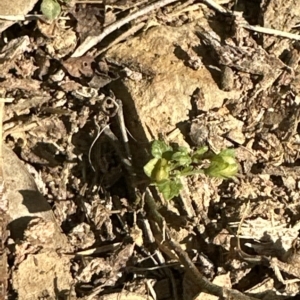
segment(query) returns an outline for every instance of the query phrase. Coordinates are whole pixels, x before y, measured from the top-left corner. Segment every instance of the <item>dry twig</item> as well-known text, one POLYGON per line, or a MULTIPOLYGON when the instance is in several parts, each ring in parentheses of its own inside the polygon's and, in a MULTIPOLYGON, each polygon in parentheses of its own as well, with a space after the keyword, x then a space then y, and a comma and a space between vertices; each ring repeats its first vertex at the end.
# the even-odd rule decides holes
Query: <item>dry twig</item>
POLYGON ((95 56, 97 56, 104 52, 105 52, 113 46, 125 40, 130 36, 134 35, 137 31, 141 30, 145 25, 146 23, 144 22, 142 22, 132 27, 128 30, 122 34, 112 41, 109 45, 102 49, 96 52, 95 56))
MULTIPOLYGON (((181 247, 177 242, 170 238, 169 230, 166 227, 166 240, 158 243, 159 248, 167 255, 174 259, 174 251, 177 256, 177 258, 184 267, 190 279, 193 283, 199 290, 199 292, 205 292, 217 296, 221 298, 229 299, 242 300, 257 300, 257 298, 252 297, 245 295, 241 292, 216 285, 210 282, 206 277, 202 275, 191 260, 188 255, 181 247)), ((153 220, 156 225, 152 230, 157 233, 158 228, 163 231, 162 227, 165 222, 163 217, 158 211, 154 200, 151 195, 150 191, 146 189, 145 198, 146 202, 149 207, 148 211, 149 213, 149 217, 153 220)))
POLYGON ((8 281, 7 255, 5 249, 5 243, 8 236, 7 226, 9 221, 8 213, 8 201, 4 193, 5 191, 5 181, 3 169, 3 153, 2 148, 3 138, 2 134, 3 128, 2 126, 4 105, 5 102, 9 102, 9 99, 1 98, 0 101, 0 300, 6 299, 6 293, 8 281))
POLYGON ((106 27, 100 35, 87 37, 85 41, 76 49, 72 56, 73 57, 79 57, 83 55, 94 46, 101 42, 105 37, 121 27, 126 24, 146 14, 147 14, 156 9, 162 8, 163 7, 174 2, 179 1, 177 0, 161 0, 159 1, 151 4, 129 15, 124 18, 117 21, 106 27))
MULTIPOLYGON (((300 40, 300 35, 287 32, 270 28, 267 28, 255 25, 256 26, 250 25, 246 20, 242 20, 244 21, 239 25, 244 28, 249 30, 266 34, 271 35, 287 38, 295 40, 300 40)), ((233 13, 225 9, 219 4, 212 0, 203 0, 203 2, 214 9, 223 14, 230 14, 234 15, 237 13, 233 12, 233 13)))
POLYGON ((279 36, 280 37, 287 38, 295 40, 300 40, 300 35, 287 32, 270 28, 265 28, 265 27, 249 25, 248 23, 247 23, 240 25, 244 28, 249 30, 266 34, 271 35, 279 36))
POLYGON ((225 14, 229 14, 230 12, 222 7, 221 5, 212 0, 203 0, 204 3, 213 8, 219 12, 225 14))

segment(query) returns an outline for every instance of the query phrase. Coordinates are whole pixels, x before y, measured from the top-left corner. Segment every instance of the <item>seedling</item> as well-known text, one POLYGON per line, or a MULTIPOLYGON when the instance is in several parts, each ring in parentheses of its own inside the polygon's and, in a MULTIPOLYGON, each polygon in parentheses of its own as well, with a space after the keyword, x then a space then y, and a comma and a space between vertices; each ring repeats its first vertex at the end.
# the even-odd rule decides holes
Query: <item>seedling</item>
MULTIPOLYGON (((47 19, 51 21, 55 19, 60 15, 61 11, 61 7, 60 3, 56 0, 42 0, 41 6, 40 8, 43 14, 47 19)), ((70 0, 62 0, 59 2, 65 3, 69 1, 70 0)))
POLYGON ((153 157, 144 167, 144 172, 152 180, 152 185, 156 186, 166 200, 169 200, 179 195, 182 185, 180 178, 197 174, 202 173, 210 176, 224 179, 228 179, 233 177, 237 174, 238 166, 233 149, 226 149, 217 154, 208 151, 208 147, 201 147, 190 153, 186 147, 177 147, 176 149, 166 144, 164 141, 156 140, 152 143, 151 152, 153 157))

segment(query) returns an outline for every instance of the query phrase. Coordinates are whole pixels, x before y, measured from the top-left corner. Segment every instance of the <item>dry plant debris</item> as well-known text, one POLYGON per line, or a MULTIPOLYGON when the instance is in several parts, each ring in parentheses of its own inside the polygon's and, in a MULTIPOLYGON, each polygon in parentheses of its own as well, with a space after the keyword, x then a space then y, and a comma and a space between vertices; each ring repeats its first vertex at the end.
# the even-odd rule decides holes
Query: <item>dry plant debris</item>
POLYGON ((41 14, 41 1, 2 2, 0 6, 0 65, 1 129, 0 206, 0 299, 158 299, 291 299, 299 297, 299 217, 300 203, 299 180, 300 122, 299 37, 300 9, 297 0, 237 1, 122 0, 92 1, 73 0, 68 3, 58 1, 60 13, 51 21, 41 14), (193 150, 204 146, 218 155, 224 149, 233 148, 239 163, 239 170, 236 177, 228 181, 199 174, 180 180, 181 189, 178 196, 166 201, 150 183, 143 169, 150 158, 151 141, 158 139, 193 150))

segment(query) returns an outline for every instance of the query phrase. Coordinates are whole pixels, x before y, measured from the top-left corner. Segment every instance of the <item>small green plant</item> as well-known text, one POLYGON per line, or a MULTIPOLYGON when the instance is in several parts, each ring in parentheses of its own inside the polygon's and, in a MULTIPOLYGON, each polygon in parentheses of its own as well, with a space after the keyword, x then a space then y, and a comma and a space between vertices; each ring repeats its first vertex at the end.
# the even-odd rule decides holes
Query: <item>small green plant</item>
MULTIPOLYGON (((51 21, 55 19, 60 15, 61 11, 61 7, 60 3, 56 0, 42 0, 41 6, 40 7, 41 11, 46 18, 51 21)), ((70 0, 62 0, 60 2, 66 3, 70 0)))
POLYGON ((144 167, 144 173, 151 179, 152 184, 156 186, 166 200, 169 200, 179 195, 182 185, 180 178, 196 174, 203 173, 210 176, 224 179, 228 179, 233 177, 237 174, 238 166, 233 149, 226 149, 217 154, 208 151, 208 147, 201 147, 190 153, 187 148, 183 147, 174 148, 164 142, 156 139, 152 144, 151 153, 153 157, 144 167), (208 166, 204 168, 203 166, 205 161, 208 162, 208 166))

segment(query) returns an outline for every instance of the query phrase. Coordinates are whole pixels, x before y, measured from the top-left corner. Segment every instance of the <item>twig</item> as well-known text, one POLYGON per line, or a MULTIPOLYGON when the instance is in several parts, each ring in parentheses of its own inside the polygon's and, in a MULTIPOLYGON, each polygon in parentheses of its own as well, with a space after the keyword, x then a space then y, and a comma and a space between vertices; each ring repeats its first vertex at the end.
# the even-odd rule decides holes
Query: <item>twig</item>
POLYGON ((129 195, 132 199, 136 199, 135 186, 136 176, 132 163, 130 159, 124 156, 123 151, 120 146, 119 140, 111 130, 109 127, 106 127, 103 132, 105 136, 106 136, 116 152, 121 162, 121 163, 127 172, 129 176, 125 176, 125 181, 127 182, 127 186, 129 195))
POLYGON ((110 124, 105 125, 101 130, 100 127, 97 123, 96 125, 98 126, 98 131, 97 135, 93 141, 89 149, 88 155, 88 159, 91 166, 94 172, 96 172, 96 171, 92 163, 91 158, 91 153, 94 146, 96 142, 99 138, 103 132, 109 125, 110 124))
MULTIPOLYGON (((159 228, 162 232, 162 227, 165 222, 164 219, 158 210, 155 202, 149 190, 150 189, 146 189, 145 198, 147 205, 149 206, 147 210, 152 221, 152 228, 159 247, 165 254, 174 259, 174 255, 176 258, 184 267, 186 271, 189 278, 195 286, 199 288, 199 292, 206 292, 212 295, 218 296, 222 299, 247 300, 257 300, 257 298, 251 297, 244 294, 235 290, 222 287, 212 283, 203 275, 199 271, 191 260, 188 255, 181 247, 179 243, 170 238, 170 235, 166 227, 167 235, 167 239, 163 242, 159 242, 159 238, 157 237, 156 232, 159 228)), ((160 235, 162 234, 160 231, 160 235)))
POLYGON ((112 41, 109 45, 102 49, 96 52, 96 53, 94 56, 96 57, 102 53, 105 52, 113 46, 121 42, 122 41, 126 40, 129 36, 133 35, 138 31, 142 29, 145 25, 146 23, 144 22, 142 22, 134 26, 122 34, 112 41))
POLYGON ((8 277, 9 279, 8 272, 7 255, 5 250, 6 244, 5 244, 8 237, 8 233, 7 228, 9 221, 8 211, 9 207, 9 203, 5 193, 5 178, 3 168, 3 137, 2 130, 3 132, 3 119, 4 103, 10 101, 5 98, 0 98, 0 300, 6 299, 6 295, 8 283, 8 277))
POLYGON ((198 286, 201 292, 206 292, 213 295, 220 297, 222 299, 250 300, 257 300, 257 298, 253 298, 235 290, 224 287, 219 286, 212 283, 204 276, 202 275, 191 260, 186 252, 181 248, 180 244, 175 241, 171 239, 166 242, 172 250, 178 255, 180 261, 184 266, 186 271, 188 272, 189 278, 196 286, 198 286))
POLYGON ((241 24, 242 27, 249 30, 258 32, 266 34, 278 36, 282 37, 296 40, 300 40, 300 35, 287 32, 279 30, 268 28, 263 27, 259 26, 254 26, 247 24, 241 24))
POLYGON ((118 140, 116 136, 114 134, 109 127, 106 126, 103 131, 103 132, 107 138, 108 138, 117 154, 121 162, 124 167, 128 172, 130 176, 134 177, 135 176, 134 174, 132 165, 129 159, 124 156, 118 140))
POLYGON ((215 1, 211 0, 203 0, 203 4, 204 3, 213 8, 219 12, 225 14, 231 14, 231 12, 227 10, 217 3, 215 1))
MULTIPOLYGON (((180 5, 180 9, 177 9, 170 14, 171 17, 174 17, 186 12, 192 12, 190 11, 200 10, 198 9, 204 5, 201 3, 186 5, 186 3, 181 6, 180 5)), ((195 2, 192 0, 191 3, 195 2)))
POLYGON ((151 296, 152 299, 156 300, 157 298, 156 293, 154 289, 150 280, 148 280, 150 279, 146 280, 146 284, 148 292, 151 296))
POLYGON ((6 103, 10 103, 15 99, 13 98, 0 98, 0 171, 1 175, 0 176, 0 183, 4 182, 3 181, 3 176, 4 176, 2 168, 3 166, 3 158, 2 154, 3 142, 3 123, 4 105, 6 103))
POLYGON ((126 267, 126 271, 128 272, 132 272, 141 273, 149 271, 157 270, 165 268, 175 267, 176 265, 178 268, 179 263, 177 262, 173 262, 175 263, 170 263, 163 265, 156 266, 152 267, 138 267, 130 266, 126 267))
MULTIPOLYGON (((248 24, 248 22, 247 21, 243 19, 243 23, 239 24, 242 27, 249 30, 266 34, 278 36, 295 40, 300 40, 300 35, 287 32, 270 28, 267 28, 255 25, 255 26, 248 24)), ((225 14, 235 15, 237 14, 233 12, 233 13, 225 9, 220 5, 212 0, 203 0, 204 3, 213 8, 219 12, 225 14)))
MULTIPOLYGON (((44 20, 44 15, 40 14, 35 15, 29 14, 27 15, 0 15, 0 20, 9 21, 25 21, 40 20, 44 20)), ((64 20, 70 20, 70 18, 68 17, 60 17, 57 19, 64 20)))
POLYGON ((242 225, 243 224, 245 219, 248 214, 248 211, 250 207, 250 203, 248 202, 244 211, 240 222, 239 223, 236 236, 237 240, 237 251, 240 257, 248 262, 255 264, 258 264, 263 262, 263 258, 261 256, 255 255, 250 255, 246 253, 241 249, 240 242, 240 237, 242 225))
POLYGON ((106 27, 100 35, 87 37, 85 41, 78 47, 72 55, 72 57, 79 57, 83 55, 94 46, 102 41, 105 37, 121 27, 126 24, 146 14, 147 14, 156 9, 162 8, 163 7, 174 2, 179 1, 177 0, 161 0, 159 1, 151 4, 129 15, 124 18, 117 21, 106 27))
POLYGON ((167 243, 172 250, 176 253, 179 259, 179 260, 184 267, 186 271, 190 274, 189 278, 200 288, 202 292, 208 292, 214 295, 221 297, 223 296, 222 288, 213 284, 202 275, 191 260, 186 252, 181 248, 180 244, 172 239, 168 239, 167 243))
POLYGON ((120 128, 123 141, 125 149, 127 156, 131 161, 132 157, 128 142, 129 142, 124 119, 123 106, 122 101, 118 99, 116 101, 119 107, 118 106, 117 116, 120 128))

